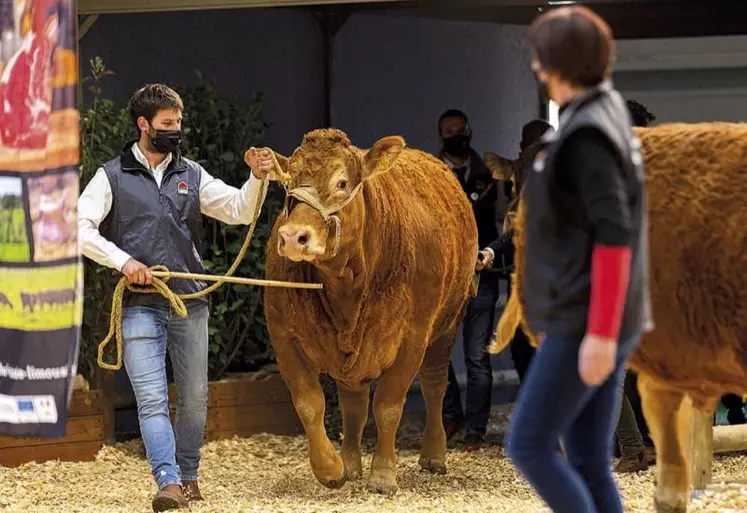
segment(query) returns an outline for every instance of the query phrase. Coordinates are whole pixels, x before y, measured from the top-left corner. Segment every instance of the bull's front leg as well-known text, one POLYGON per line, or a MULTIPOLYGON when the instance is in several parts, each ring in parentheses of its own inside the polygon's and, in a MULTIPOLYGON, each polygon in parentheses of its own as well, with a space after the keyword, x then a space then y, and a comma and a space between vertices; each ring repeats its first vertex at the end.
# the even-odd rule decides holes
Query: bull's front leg
POLYGON ((372 461, 371 473, 367 486, 370 491, 376 492, 386 495, 394 495, 398 489, 396 477, 397 460, 396 455, 396 435, 401 419, 407 392, 417 372, 422 356, 422 352, 418 358, 411 354, 401 355, 392 367, 379 379, 374 396, 374 415, 378 431, 376 451, 372 461))
POLYGON ((643 412, 656 448, 657 468, 657 482, 654 494, 654 503, 657 513, 685 513, 687 509, 690 481, 688 454, 685 447, 689 440, 689 411, 684 406, 684 395, 660 382, 656 382, 644 374, 640 374, 638 382, 643 412))
POLYGON ((370 384, 364 384, 356 388, 350 388, 338 381, 337 384, 343 421, 343 442, 340 453, 344 464, 346 479, 355 480, 362 476, 362 452, 361 447, 362 437, 368 415, 370 384))
POLYGON ((290 391, 295 409, 303 425, 308 443, 310 463, 314 474, 320 483, 329 488, 339 488, 345 483, 345 469, 342 461, 328 437, 324 426, 325 398, 319 379, 320 370, 299 350, 300 344, 288 344, 284 347, 276 349, 276 358, 279 369, 290 391))

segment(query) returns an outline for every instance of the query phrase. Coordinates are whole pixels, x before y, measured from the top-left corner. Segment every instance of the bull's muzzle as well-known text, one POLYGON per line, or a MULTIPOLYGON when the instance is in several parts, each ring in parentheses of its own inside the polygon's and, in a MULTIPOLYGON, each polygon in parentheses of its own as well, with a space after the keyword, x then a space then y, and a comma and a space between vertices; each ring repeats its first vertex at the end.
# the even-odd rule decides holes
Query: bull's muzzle
POLYGON ((300 225, 287 224, 283 226, 278 230, 279 238, 278 251, 279 255, 288 258, 295 262, 304 261, 310 261, 319 256, 324 255, 324 249, 316 232, 309 227, 300 225))

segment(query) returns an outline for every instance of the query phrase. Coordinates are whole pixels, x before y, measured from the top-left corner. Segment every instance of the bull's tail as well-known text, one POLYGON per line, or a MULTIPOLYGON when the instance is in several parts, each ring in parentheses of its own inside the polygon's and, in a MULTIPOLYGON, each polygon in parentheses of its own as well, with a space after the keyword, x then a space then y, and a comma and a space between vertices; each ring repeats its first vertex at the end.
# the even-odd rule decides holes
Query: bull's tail
POLYGON ((501 352, 512 340, 516 330, 521 323, 522 316, 521 307, 517 294, 510 294, 507 304, 501 316, 495 331, 495 340, 488 348, 489 354, 496 354, 501 352))

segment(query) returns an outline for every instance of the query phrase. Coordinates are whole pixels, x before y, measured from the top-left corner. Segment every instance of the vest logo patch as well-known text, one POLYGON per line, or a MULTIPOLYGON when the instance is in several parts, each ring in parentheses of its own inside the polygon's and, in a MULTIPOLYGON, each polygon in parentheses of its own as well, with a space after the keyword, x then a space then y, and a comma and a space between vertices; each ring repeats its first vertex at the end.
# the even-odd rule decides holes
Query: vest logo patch
POLYGON ((185 195, 188 194, 188 185, 186 181, 180 181, 177 186, 177 193, 185 195))
POLYGON ((545 166, 545 162, 547 155, 546 151, 543 150, 538 152, 533 163, 533 170, 538 173, 542 172, 545 166))

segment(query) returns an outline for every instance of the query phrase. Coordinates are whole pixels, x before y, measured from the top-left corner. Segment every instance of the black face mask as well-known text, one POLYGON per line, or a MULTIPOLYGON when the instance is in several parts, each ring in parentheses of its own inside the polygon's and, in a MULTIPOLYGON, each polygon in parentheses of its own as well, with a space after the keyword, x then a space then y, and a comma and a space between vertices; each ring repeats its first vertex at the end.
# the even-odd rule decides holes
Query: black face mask
POLYGON ((469 153, 470 149, 471 136, 467 135, 457 135, 443 139, 443 151, 448 154, 457 157, 463 157, 469 153))
POLYGON ((155 134, 151 131, 149 131, 149 141, 153 148, 160 153, 165 154, 176 152, 181 141, 181 130, 167 130, 160 129, 154 130, 155 134))

